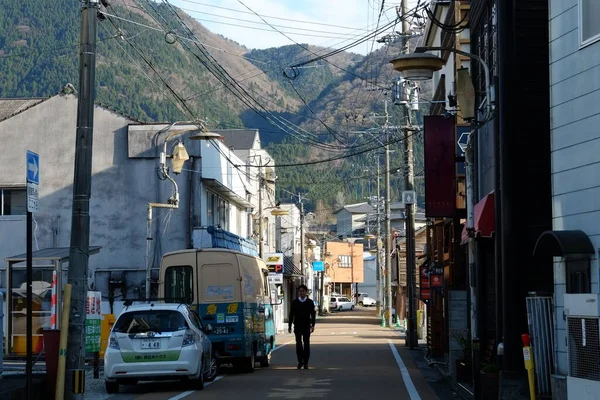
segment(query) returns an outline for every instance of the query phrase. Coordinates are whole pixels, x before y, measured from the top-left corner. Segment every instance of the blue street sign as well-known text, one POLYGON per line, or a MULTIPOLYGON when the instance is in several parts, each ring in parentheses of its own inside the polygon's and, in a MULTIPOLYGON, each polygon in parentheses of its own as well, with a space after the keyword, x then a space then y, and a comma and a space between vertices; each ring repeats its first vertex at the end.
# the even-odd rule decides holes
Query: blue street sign
POLYGON ((31 151, 27 150, 26 160, 27 162, 27 182, 32 183, 39 185, 39 155, 31 151))
POLYGON ((322 261, 313 261, 313 271, 316 272, 323 272, 324 270, 324 262, 322 261))

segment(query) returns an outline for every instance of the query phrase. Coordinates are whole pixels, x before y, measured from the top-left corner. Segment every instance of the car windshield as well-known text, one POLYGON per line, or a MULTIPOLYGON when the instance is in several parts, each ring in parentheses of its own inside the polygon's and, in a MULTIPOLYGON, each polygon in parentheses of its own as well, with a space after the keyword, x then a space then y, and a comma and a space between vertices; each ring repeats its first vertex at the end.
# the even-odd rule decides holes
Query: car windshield
POLYGON ((120 316, 116 322, 113 331, 131 334, 148 332, 152 331, 157 333, 170 332, 187 329, 188 325, 184 317, 180 312, 172 310, 146 310, 142 311, 135 311, 127 312, 120 316))

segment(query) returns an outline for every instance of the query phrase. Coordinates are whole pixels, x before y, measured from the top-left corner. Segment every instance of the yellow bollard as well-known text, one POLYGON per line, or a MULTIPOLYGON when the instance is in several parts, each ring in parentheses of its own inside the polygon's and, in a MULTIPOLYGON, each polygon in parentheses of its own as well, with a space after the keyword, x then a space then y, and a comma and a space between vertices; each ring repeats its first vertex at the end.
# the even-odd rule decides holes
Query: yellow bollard
POLYGON ((57 382, 55 392, 55 400, 64 400, 65 381, 66 353, 68 338, 68 329, 70 316, 71 298, 71 291, 72 287, 71 284, 66 284, 64 289, 62 315, 60 328, 59 357, 58 361, 57 382))
POLYGON ((522 334, 522 340, 524 345, 523 350, 525 369, 527 370, 529 385, 530 399, 535 400, 536 398, 535 384, 534 367, 534 363, 533 358, 532 349, 530 345, 530 338, 528 334, 522 334))

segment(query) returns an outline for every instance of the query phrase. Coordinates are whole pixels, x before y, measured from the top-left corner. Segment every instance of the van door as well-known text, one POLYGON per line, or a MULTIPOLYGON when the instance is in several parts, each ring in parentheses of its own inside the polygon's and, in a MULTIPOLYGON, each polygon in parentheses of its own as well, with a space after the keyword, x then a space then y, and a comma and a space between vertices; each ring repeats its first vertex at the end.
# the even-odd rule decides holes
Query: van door
POLYGON ((159 297, 172 301, 182 301, 188 304, 196 304, 198 300, 198 289, 196 284, 197 270, 195 252, 184 252, 166 255, 163 259, 161 265, 160 274, 159 297))

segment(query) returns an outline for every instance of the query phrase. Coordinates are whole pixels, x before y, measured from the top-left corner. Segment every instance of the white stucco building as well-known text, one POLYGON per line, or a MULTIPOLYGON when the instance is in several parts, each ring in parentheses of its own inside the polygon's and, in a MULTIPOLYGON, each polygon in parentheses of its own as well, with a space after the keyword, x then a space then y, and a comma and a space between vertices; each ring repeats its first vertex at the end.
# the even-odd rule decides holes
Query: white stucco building
MULTIPOLYGON (((90 213, 91 219, 90 246, 101 246, 99 254, 90 257, 90 283, 107 298, 111 280, 122 280, 116 289, 117 297, 125 290, 124 297, 134 298, 144 294, 147 206, 149 202, 166 203, 173 193, 174 186, 168 179, 160 180, 156 170, 169 124, 144 124, 98 104, 95 108, 92 179, 90 213)), ((67 255, 70 239, 73 173, 75 146, 77 99, 75 95, 62 93, 46 99, 0 99, 0 127, 4 150, 0 159, 0 251, 2 288, 6 286, 4 258, 26 252, 25 184, 26 150, 34 151, 40 155, 40 211, 35 214, 34 249, 66 248, 67 255)), ((166 252, 185 248, 210 247, 209 226, 219 228, 227 235, 233 234, 244 246, 257 248, 255 241, 249 240, 254 234, 253 214, 258 211, 256 173, 222 140, 190 140, 194 126, 181 123, 169 129, 169 134, 180 129, 182 134, 168 140, 167 154, 180 139, 190 155, 180 175, 170 174, 178 184, 180 203, 176 210, 153 209, 151 259, 155 281, 161 256, 166 252)), ((265 235, 266 250, 275 247, 275 234, 265 235)), ((34 277, 51 283, 51 273, 34 277)))

